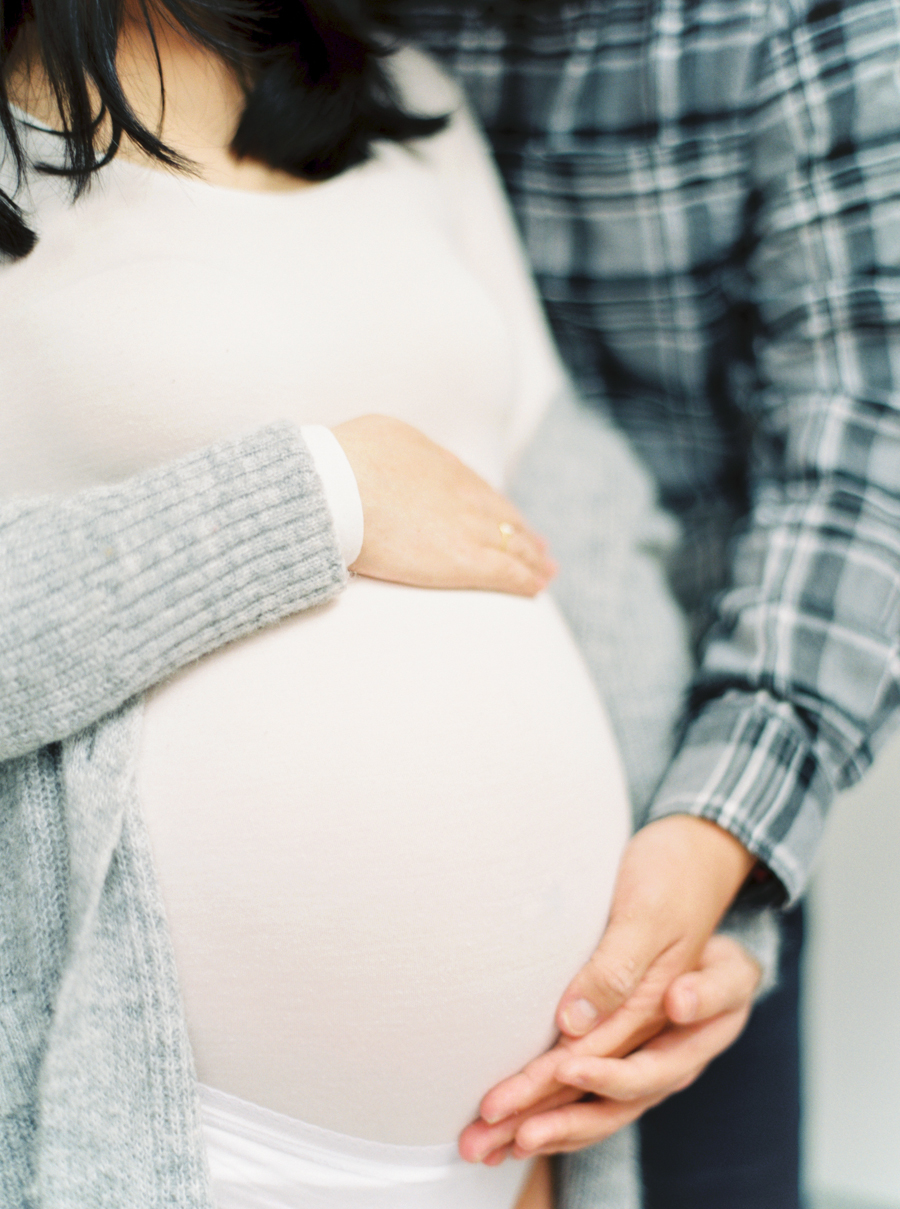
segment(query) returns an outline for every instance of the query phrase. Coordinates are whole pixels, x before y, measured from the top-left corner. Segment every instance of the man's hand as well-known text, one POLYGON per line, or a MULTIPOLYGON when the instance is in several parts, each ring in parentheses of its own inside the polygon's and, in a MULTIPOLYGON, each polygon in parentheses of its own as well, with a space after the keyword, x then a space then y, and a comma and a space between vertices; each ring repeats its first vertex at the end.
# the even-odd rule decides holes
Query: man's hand
POLYGON ((725 936, 713 936, 703 949, 698 969, 676 979, 665 994, 663 1028, 642 1046, 630 1050, 635 1031, 661 1027, 659 1017, 649 1026, 643 1006, 627 1002, 618 1012, 581 1039, 562 1038, 556 1046, 489 1093, 482 1102, 482 1117, 462 1132, 459 1152, 470 1161, 501 1162, 509 1153, 517 1157, 576 1150, 610 1136, 669 1095, 689 1085, 713 1058, 735 1041, 747 1021, 761 970, 735 939, 725 936))
POLYGON ((557 1013, 557 1023, 564 1036, 581 1037, 627 1002, 639 998, 649 1021, 661 1009, 663 996, 674 979, 697 963, 700 953, 754 865, 755 859, 733 836, 712 822, 685 815, 674 815, 646 825, 633 836, 623 856, 607 928, 595 953, 564 992, 557 1013))
POLYGON ((421 587, 490 590, 532 597, 547 586, 557 569, 546 553, 546 544, 530 528, 513 505, 455 457, 410 426, 393 418, 371 415, 340 424, 332 430, 341 445, 356 476, 364 513, 364 539, 361 553, 351 569, 362 575, 421 587))
POLYGON ((556 1018, 564 1039, 555 1048, 488 1093, 481 1105, 482 1118, 463 1134, 460 1147, 464 1157, 482 1157, 515 1141, 517 1154, 540 1149, 574 1149, 609 1135, 680 1085, 685 1087, 706 1063, 735 1039, 743 1026, 759 975, 758 966, 737 946, 718 938, 711 950, 706 947, 712 933, 752 867, 755 859, 728 832, 705 820, 679 814, 652 823, 635 833, 623 857, 607 928, 595 953, 563 993, 556 1018), (577 1059, 621 1060, 603 1072, 630 1079, 633 1092, 624 1106, 609 1093, 586 1089, 611 1098, 566 1108, 549 1123, 546 1110, 575 1098, 568 1077, 576 1068, 563 1062, 577 1059), (656 1037, 671 1021, 680 1025, 635 1054, 638 1047, 656 1037))

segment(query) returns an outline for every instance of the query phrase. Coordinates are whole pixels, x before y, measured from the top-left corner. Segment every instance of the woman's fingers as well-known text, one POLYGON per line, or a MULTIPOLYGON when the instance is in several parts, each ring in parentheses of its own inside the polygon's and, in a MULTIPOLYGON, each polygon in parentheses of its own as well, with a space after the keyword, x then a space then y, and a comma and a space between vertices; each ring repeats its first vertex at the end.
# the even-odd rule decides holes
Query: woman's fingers
POLYGON ((572 1152, 604 1140, 639 1117, 647 1109, 659 1102, 662 1096, 638 1101, 619 1102, 610 1100, 596 1100, 582 1101, 528 1120, 518 1131, 512 1150, 513 1157, 525 1158, 541 1154, 572 1152))
POLYGON ((525 1111, 539 1111, 546 1100, 560 1092, 560 1082, 557 1077, 558 1047, 554 1047, 530 1062, 520 1071, 503 1081, 486 1094, 480 1105, 481 1119, 489 1124, 494 1124, 518 1117, 525 1111))
MULTIPOLYGON (((527 1114, 516 1114, 492 1125, 480 1118, 466 1127, 460 1136, 458 1146, 461 1157, 471 1162, 485 1162, 493 1155, 501 1151, 506 1151, 512 1144, 520 1127, 527 1118, 527 1114)), ((557 1086, 555 1092, 538 1103, 532 1111, 538 1113, 544 1113, 580 1098, 582 1094, 577 1088, 557 1086)))
POLYGON ((539 577, 544 578, 549 568, 555 569, 555 565, 549 557, 546 541, 537 534, 515 513, 502 496, 497 496, 498 500, 504 503, 504 519, 496 522, 491 518, 485 536, 485 545, 491 549, 495 546, 502 559, 510 559, 521 564, 539 577))
POLYGON ((734 938, 724 935, 713 935, 702 952, 699 970, 684 974, 674 981, 666 993, 665 1008, 669 1019, 676 1024, 686 1024, 714 1017, 723 1013, 739 1009, 750 1002, 763 975, 760 966, 734 938))
POLYGON ((517 534, 510 542, 508 548, 502 549, 491 544, 494 540, 490 530, 485 537, 464 544, 460 540, 460 553, 466 552, 467 563, 459 568, 459 582, 433 583, 424 586, 473 588, 529 596, 534 596, 548 585, 556 571, 556 566, 532 538, 517 534))
POLYGON ((512 1145, 510 1144, 495 1151, 482 1160, 485 1166, 498 1166, 512 1153, 512 1145))
POLYGON ((363 416, 332 429, 353 469, 363 506, 364 534, 362 550, 352 569, 360 574, 419 587, 487 590, 532 596, 546 587, 556 570, 542 539, 533 532, 512 504, 453 455, 404 422, 385 416, 363 416))
POLYGON ((431 452, 438 458, 451 458, 446 481, 442 484, 434 477, 429 484, 428 507, 433 511, 434 537, 443 529, 448 539, 440 552, 448 569, 454 556, 466 560, 463 573, 467 581, 428 586, 468 587, 533 595, 545 587, 557 570, 548 554, 546 541, 534 532, 512 503, 442 448, 433 445, 431 452))

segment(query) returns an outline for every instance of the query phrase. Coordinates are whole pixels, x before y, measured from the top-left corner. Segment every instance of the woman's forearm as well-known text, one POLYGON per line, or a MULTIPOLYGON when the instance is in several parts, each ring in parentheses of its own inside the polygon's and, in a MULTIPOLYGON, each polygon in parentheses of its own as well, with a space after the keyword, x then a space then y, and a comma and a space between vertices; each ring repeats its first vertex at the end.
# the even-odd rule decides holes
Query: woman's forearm
POLYGON ((189 662, 234 639, 334 596, 347 579, 319 481, 297 429, 284 423, 214 446, 120 484, 89 490, 70 496, 0 502, 0 761, 71 735, 189 662))

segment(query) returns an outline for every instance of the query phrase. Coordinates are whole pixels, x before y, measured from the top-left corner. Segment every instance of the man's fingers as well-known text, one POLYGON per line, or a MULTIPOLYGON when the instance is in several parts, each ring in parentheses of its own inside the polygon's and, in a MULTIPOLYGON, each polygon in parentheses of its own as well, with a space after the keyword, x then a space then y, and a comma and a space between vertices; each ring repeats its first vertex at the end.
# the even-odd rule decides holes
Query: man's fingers
POLYGON ((758 964, 736 940, 726 936, 713 936, 707 944, 701 957, 701 969, 682 975, 673 982, 664 998, 667 1017, 675 1024, 686 1024, 710 1019, 721 1014, 739 1009, 750 1004, 760 980, 762 972, 758 964))
POLYGON ((689 1084, 707 1063, 735 1039, 746 1021, 760 970, 731 939, 709 935, 754 860, 732 836, 704 820, 677 815, 647 825, 631 840, 620 868, 610 921, 597 949, 563 994, 556 1015, 563 1037, 552 1050, 489 1093, 481 1104, 484 1118, 504 1125, 502 1138, 487 1137, 495 1149, 508 1143, 506 1131, 517 1113, 522 1119, 516 1129, 513 1154, 575 1150, 610 1135, 668 1094, 689 1084), (600 1098, 543 1112, 541 1099, 568 1081, 573 1089, 600 1098))
POLYGON ((638 1102, 651 1097, 662 1098, 686 1086, 696 1078, 709 1061, 734 1041, 741 1031, 749 1013, 749 1005, 700 1024, 678 1028, 661 1035, 625 1059, 570 1056, 559 1064, 559 1078, 584 1092, 618 1101, 638 1102))
POLYGON ((647 824, 633 836, 622 858, 608 929, 593 956, 568 987, 557 1010, 557 1025, 567 1037, 581 1037, 629 998, 648 970, 667 975, 658 1001, 673 980, 696 963, 716 924, 754 863, 754 858, 734 837, 709 821, 686 816, 671 816, 647 824))
POLYGON ((716 1055, 734 1041, 746 1023, 759 974, 757 965, 735 940, 713 936, 702 952, 700 969, 675 981, 676 990, 686 990, 699 1014, 695 1023, 669 1027, 632 1052, 619 1046, 611 1034, 619 1021, 633 1042, 635 1025, 645 1014, 644 1007, 632 1013, 632 1001, 582 1039, 562 1039, 555 1047, 489 1093, 482 1103, 482 1113, 495 1119, 493 1126, 483 1119, 469 1126, 459 1143, 462 1156, 480 1162, 512 1144, 514 1156, 575 1150, 607 1137, 666 1096, 689 1085, 716 1055), (598 1098, 580 1101, 585 1094, 598 1098), (610 1057, 617 1051, 628 1057, 610 1057))
POLYGON ((635 1102, 651 1095, 665 1096, 695 1077, 701 1068, 696 1058, 686 1070, 682 1054, 681 1060, 668 1062, 663 1058, 651 1063, 645 1053, 639 1053, 632 1059, 582 1059, 565 1070, 564 1075, 573 1085, 585 1092, 620 1102, 635 1102))
POLYGON ((614 919, 610 923, 601 942, 588 962, 574 978, 561 999, 556 1019, 561 1032, 570 1037, 581 1037, 625 1003, 638 986, 652 962, 659 956, 659 945, 657 939, 644 924, 627 920, 620 922, 614 919))
POLYGON ((628 1004, 584 1037, 576 1040, 562 1038, 553 1048, 532 1061, 521 1071, 505 1080, 485 1095, 480 1105, 481 1119, 477 1124, 485 1128, 492 1124, 506 1124, 511 1120, 544 1111, 549 1102, 563 1102, 567 1090, 558 1078, 558 1064, 570 1053, 594 1056, 623 1056, 658 1033, 668 1022, 662 1011, 651 1015, 639 1003, 634 1009, 628 1004))

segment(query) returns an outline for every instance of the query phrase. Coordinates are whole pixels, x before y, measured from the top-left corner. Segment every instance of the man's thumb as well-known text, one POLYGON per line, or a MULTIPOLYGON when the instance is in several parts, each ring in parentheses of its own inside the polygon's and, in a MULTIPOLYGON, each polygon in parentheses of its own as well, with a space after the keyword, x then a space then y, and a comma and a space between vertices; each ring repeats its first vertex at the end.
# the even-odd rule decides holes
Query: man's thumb
POLYGON ((562 997, 556 1015, 557 1024, 561 1032, 571 1037, 583 1036, 610 1015, 626 1001, 637 987, 657 954, 657 945, 632 924, 612 921, 596 950, 569 985, 562 997))

